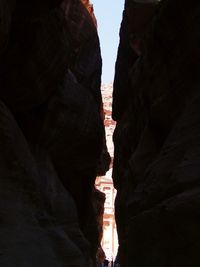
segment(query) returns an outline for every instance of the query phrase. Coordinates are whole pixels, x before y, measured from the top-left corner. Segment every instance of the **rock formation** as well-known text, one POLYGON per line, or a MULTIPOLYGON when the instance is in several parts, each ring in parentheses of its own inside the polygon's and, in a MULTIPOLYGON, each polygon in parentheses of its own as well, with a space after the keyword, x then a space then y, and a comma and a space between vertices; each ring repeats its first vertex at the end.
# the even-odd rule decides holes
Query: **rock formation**
POLYGON ((5 267, 45 267, 65 267, 94 266, 96 254, 99 244, 99 232, 95 208, 93 204, 95 178, 100 164, 105 172, 108 168, 109 161, 108 153, 104 143, 104 129, 102 117, 102 102, 100 89, 101 77, 101 57, 99 43, 96 28, 90 15, 83 5, 79 0, 36 1, 14 0, 1 0, 0 5, 0 131, 0 188, 1 196, 0 219, 0 266, 5 267), (107 155, 107 161, 102 163, 101 159, 105 159, 107 155))
POLYGON ((97 26, 97 22, 94 12, 93 4, 91 4, 89 0, 81 0, 83 4, 84 4, 92 18, 95 25, 96 26, 97 26))
POLYGON ((113 162, 114 150, 113 142, 112 140, 113 134, 115 127, 115 121, 113 121, 112 116, 112 99, 113 87, 113 83, 106 83, 101 85, 101 89, 103 102, 104 106, 104 122, 106 134, 106 137, 107 147, 112 160, 113 162))
POLYGON ((199 142, 200 126, 199 69, 199 52, 200 38, 199 31, 200 5, 198 1, 175 0, 149 1, 126 0, 120 35, 120 42, 116 67, 113 97, 113 117, 117 123, 114 135, 115 151, 113 177, 115 186, 117 190, 117 196, 115 205, 117 225, 120 243, 118 257, 123 267, 155 267, 200 266, 199 252, 200 248, 200 233, 199 229, 200 219, 199 213, 200 201, 199 177, 200 173, 199 142))

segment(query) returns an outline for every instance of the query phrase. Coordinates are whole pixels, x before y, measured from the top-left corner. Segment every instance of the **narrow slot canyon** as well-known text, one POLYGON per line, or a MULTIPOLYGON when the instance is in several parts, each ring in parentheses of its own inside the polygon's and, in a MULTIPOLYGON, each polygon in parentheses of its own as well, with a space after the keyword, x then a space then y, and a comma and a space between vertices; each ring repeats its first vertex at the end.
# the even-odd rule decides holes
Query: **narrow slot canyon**
POLYGON ((195 0, 118 0, 108 2, 102 0, 0 0, 0 203, 0 267, 200 267, 200 213, 200 159, 199 154, 200 118, 199 79, 200 65, 200 3, 195 0))

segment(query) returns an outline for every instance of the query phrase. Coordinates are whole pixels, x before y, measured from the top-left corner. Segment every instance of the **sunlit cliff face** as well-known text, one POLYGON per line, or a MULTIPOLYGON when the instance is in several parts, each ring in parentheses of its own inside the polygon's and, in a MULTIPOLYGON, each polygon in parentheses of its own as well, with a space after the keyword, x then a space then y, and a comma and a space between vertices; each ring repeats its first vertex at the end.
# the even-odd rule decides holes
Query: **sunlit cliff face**
POLYGON ((82 0, 82 3, 85 5, 89 4, 89 0, 82 0))
POLYGON ((84 4, 91 16, 96 27, 97 25, 97 23, 96 18, 94 14, 94 10, 93 6, 90 2, 89 0, 81 0, 83 4, 84 4))

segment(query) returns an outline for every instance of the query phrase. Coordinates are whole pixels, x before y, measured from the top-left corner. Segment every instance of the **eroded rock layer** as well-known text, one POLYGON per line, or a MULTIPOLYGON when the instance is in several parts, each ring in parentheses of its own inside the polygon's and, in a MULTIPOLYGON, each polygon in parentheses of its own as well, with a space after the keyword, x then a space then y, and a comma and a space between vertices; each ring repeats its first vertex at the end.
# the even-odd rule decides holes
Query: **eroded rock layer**
POLYGON ((0 211, 0 266, 5 267, 45 267, 65 267, 94 266, 96 253, 100 244, 98 224, 98 213, 94 204, 94 181, 100 165, 105 172, 109 165, 109 157, 105 145, 105 141, 102 115, 102 102, 100 89, 101 77, 101 57, 98 36, 93 20, 82 2, 78 0, 37 1, 11 0, 1 0, 0 5, 0 177, 1 206, 0 211))
POLYGON ((200 128, 200 99, 199 94, 200 80, 199 55, 200 37, 199 33, 200 21, 200 5, 198 1, 174 0, 152 1, 142 1, 126 0, 120 35, 120 42, 117 62, 113 98, 113 118, 118 122, 114 134, 115 152, 113 176, 115 186, 117 190, 117 196, 115 204, 117 225, 120 243, 118 257, 123 267, 150 267, 200 266, 200 233, 199 229, 200 219, 199 213, 200 203, 200 160, 199 156, 200 148, 199 142, 200 128))

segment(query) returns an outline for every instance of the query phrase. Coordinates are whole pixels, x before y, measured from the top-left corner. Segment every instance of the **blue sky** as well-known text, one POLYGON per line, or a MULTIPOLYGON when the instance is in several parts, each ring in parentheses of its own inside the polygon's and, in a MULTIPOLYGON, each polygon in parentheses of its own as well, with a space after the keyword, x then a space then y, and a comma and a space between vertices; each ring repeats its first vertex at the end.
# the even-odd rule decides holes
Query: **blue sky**
POLYGON ((114 77, 114 70, 117 53, 118 46, 119 42, 119 31, 122 15, 124 4, 124 0, 89 0, 94 4, 94 9, 98 24, 98 31, 100 40, 102 57, 103 61, 102 79, 102 83, 112 82, 114 77))

